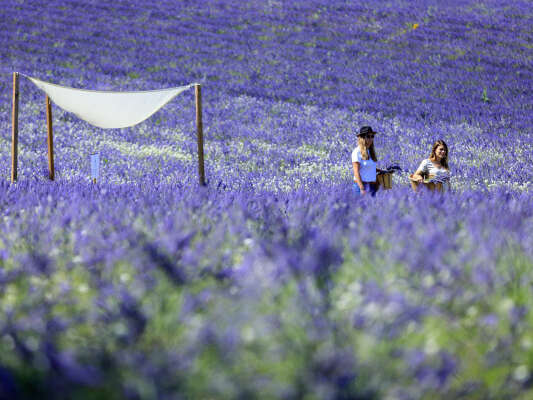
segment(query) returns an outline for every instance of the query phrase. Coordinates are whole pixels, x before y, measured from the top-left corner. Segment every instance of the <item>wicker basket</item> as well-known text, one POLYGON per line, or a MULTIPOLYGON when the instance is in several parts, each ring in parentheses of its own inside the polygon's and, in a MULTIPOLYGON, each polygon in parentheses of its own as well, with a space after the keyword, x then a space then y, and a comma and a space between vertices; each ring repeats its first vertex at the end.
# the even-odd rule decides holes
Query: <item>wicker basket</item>
POLYGON ((377 175, 377 183, 384 189, 391 189, 392 187, 392 173, 386 172, 382 172, 377 175))
POLYGON ((416 192, 421 187, 431 191, 437 191, 442 192, 443 190, 443 186, 441 182, 432 182, 416 181, 412 179, 412 175, 410 175, 409 178, 412 189, 416 192))

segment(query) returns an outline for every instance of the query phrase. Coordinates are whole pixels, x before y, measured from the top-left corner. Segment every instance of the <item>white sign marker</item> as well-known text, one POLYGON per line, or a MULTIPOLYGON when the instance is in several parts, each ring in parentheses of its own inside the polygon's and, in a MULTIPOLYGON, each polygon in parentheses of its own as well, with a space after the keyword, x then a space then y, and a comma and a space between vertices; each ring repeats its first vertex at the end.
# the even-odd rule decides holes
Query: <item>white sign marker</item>
POLYGON ((91 154, 90 158, 91 162, 91 177, 93 181, 94 181, 99 178, 99 154, 91 154))

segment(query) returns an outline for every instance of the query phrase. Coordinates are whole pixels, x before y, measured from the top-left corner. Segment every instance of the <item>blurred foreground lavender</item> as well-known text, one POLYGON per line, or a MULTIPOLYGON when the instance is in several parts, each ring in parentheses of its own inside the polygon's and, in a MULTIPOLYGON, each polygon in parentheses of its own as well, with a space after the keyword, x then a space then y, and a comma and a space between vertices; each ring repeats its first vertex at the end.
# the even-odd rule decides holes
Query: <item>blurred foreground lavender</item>
POLYGON ((110 185, 30 183, 15 188, 4 186, 1 202, 8 210, 1 226, 13 248, 4 247, 1 255, 2 361, 11 371, 2 382, 23 382, 17 390, 25 396, 60 392, 83 397, 91 390, 106 396, 262 397, 379 398, 384 394, 401 398, 418 398, 427 393, 441 393, 444 398, 497 394, 516 395, 528 389, 531 351, 533 228, 533 206, 529 195, 504 191, 464 193, 460 195, 414 195, 405 188, 387 192, 375 198, 354 202, 348 187, 333 185, 325 196, 323 184, 290 194, 232 193, 211 189, 178 193, 175 187, 143 184, 125 189, 110 185), (493 218, 496 207, 506 218, 493 218))

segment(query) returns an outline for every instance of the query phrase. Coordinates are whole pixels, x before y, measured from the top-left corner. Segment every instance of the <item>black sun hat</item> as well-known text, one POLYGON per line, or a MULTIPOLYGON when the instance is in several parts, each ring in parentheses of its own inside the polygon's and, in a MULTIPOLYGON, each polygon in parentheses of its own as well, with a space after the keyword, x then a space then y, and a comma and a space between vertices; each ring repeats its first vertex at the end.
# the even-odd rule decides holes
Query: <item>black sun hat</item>
POLYGON ((359 133, 356 135, 358 136, 370 134, 374 134, 378 133, 374 131, 373 130, 370 126, 363 126, 362 128, 361 126, 359 133))

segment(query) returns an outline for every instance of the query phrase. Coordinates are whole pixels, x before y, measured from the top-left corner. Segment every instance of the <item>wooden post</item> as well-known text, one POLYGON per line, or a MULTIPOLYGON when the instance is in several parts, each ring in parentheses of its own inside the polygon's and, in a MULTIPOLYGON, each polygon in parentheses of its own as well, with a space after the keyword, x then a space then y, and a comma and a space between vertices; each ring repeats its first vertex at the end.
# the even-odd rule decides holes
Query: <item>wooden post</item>
POLYGON ((12 110, 12 157, 11 180, 12 183, 16 181, 18 177, 17 168, 18 170, 18 119, 19 97, 19 73, 14 71, 13 76, 13 87, 12 110))
POLYGON ((195 87, 196 107, 196 117, 197 133, 198 155, 199 177, 199 181, 200 185, 204 186, 206 185, 205 178, 204 160, 203 137, 202 110, 201 105, 201 85, 196 83, 195 87))
POLYGON ((52 113, 51 102, 47 94, 46 96, 46 109, 47 129, 48 133, 47 137, 48 153, 49 179, 54 181, 55 172, 54 167, 53 144, 53 136, 52 117, 52 113))

